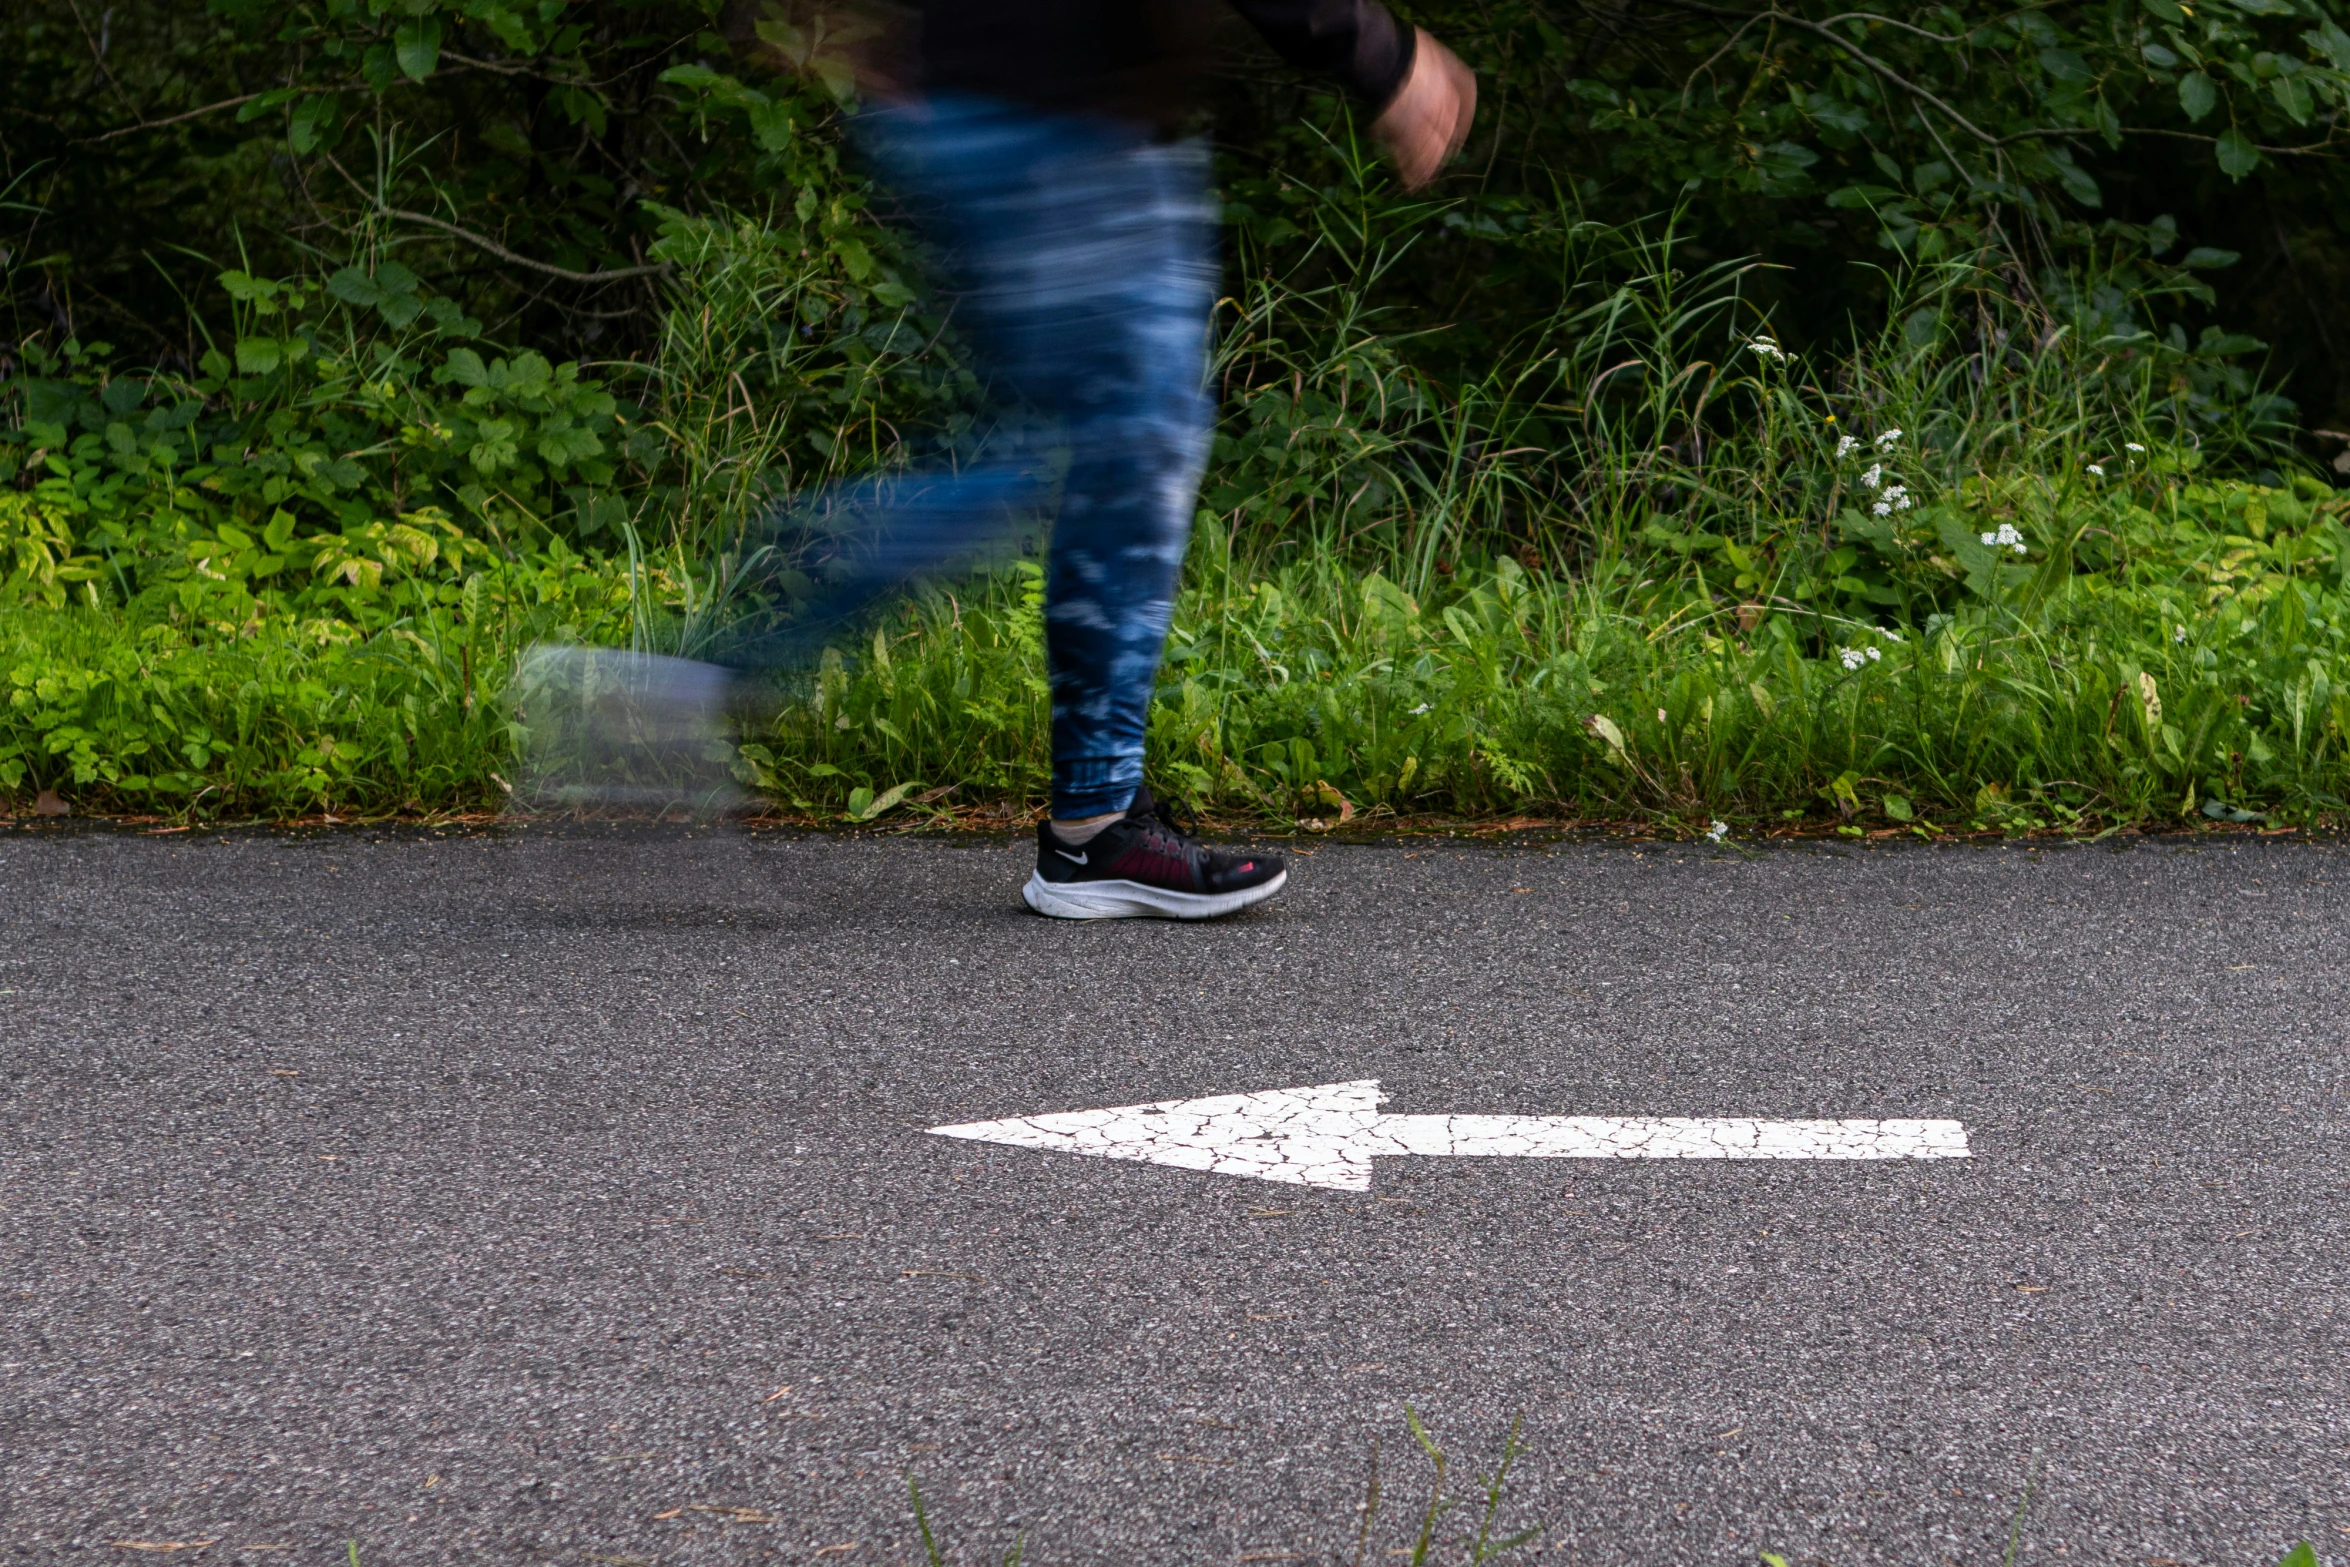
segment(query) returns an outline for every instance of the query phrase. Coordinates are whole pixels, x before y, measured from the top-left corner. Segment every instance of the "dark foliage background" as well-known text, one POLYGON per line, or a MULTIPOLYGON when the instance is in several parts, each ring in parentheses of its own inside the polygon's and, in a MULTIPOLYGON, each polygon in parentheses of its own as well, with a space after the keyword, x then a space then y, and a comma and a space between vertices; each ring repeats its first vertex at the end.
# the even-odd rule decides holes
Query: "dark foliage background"
MULTIPOLYGON (((1944 5, 1892 13, 1690 0, 1435 0, 1409 9, 1479 66, 1486 88, 1478 136, 1442 194, 1462 200, 1446 233, 1391 274, 1393 297, 1470 328, 1443 341, 1472 354, 1552 302, 1559 225, 1677 214, 1692 261, 1754 253, 1784 268, 1768 282, 1791 340, 1832 336, 1876 303, 1879 267, 1997 244, 2013 254, 2020 288, 2099 249, 2150 276, 2183 264, 2210 285, 2209 317, 2273 344, 2276 372, 2321 424, 2350 402, 2350 373, 2336 350, 2350 269, 2340 157, 2350 46, 2338 0, 2103 0, 2099 3, 1944 5)), ((229 266, 269 276, 340 263, 362 221, 387 225, 432 292, 457 297, 495 339, 599 358, 642 350, 662 296, 646 256, 659 204, 689 210, 782 206, 822 241, 859 243, 858 201, 833 159, 834 100, 820 76, 777 76, 783 57, 825 65, 807 19, 722 14, 719 0, 19 0, 0 25, 0 171, 10 194, 4 240, 17 333, 52 329, 191 364, 213 274, 229 266), (770 46, 743 55, 764 20, 770 46)), ((1326 177, 1343 112, 1237 37, 1216 104, 1232 187, 1261 241, 1280 244, 1285 203, 1326 177)))
MULTIPOLYGON (((1939 5, 1869 13, 1826 4, 1711 5, 1688 0, 1454 0, 1418 8, 1425 25, 1456 41, 1484 76, 1479 131, 1446 193, 1467 198, 1450 222, 1454 241, 1398 278, 1442 317, 1501 330, 1513 303, 1545 291, 1553 250, 1532 238, 1572 215, 1613 223, 1676 212, 1690 262, 1755 254, 1783 268, 1761 283, 1790 342, 1840 337, 1883 305, 1888 264, 1970 253, 1987 244, 2009 255, 2018 291, 2052 288, 2065 270, 2100 269, 2119 287, 2184 285, 2204 298, 2203 322, 2255 333, 2273 348, 2273 373, 2321 425, 2350 405, 2350 375, 2337 351, 2350 284, 2341 154, 2349 46, 2342 7, 2322 0, 1939 5)), ((1226 88, 1220 120, 1233 165, 1281 181, 1318 124, 1309 89, 1256 62, 1226 88)))

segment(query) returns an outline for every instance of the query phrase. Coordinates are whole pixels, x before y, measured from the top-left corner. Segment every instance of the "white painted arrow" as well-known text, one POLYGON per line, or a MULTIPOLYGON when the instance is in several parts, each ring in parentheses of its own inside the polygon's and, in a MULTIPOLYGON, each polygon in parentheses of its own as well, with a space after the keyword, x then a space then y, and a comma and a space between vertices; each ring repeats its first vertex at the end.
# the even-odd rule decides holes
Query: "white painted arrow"
POLYGON ((935 1127, 933 1135, 1126 1160, 1342 1190, 1369 1190, 1375 1156, 1642 1159, 1668 1158, 1864 1160, 1963 1158, 1970 1154, 1965 1128, 1955 1120, 1892 1119, 1782 1120, 1743 1118, 1381 1114, 1377 1079, 935 1127))

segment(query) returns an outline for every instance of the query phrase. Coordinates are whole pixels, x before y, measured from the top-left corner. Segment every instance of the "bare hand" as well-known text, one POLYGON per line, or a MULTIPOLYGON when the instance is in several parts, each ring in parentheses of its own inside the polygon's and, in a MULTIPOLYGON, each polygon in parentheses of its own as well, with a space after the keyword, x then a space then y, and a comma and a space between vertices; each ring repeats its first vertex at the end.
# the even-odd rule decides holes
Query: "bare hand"
POLYGON ((1423 188, 1460 149, 1468 135, 1475 112, 1477 88, 1474 72, 1423 29, 1417 30, 1414 61, 1406 81, 1371 127, 1371 133, 1393 159, 1401 182, 1408 191, 1423 188))

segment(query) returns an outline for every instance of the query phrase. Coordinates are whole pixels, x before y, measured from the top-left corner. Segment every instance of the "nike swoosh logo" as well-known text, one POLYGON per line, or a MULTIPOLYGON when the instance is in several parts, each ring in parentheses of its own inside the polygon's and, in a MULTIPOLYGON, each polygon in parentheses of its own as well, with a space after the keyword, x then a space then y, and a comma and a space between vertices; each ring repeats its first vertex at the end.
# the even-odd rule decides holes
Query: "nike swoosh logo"
POLYGON ((1089 860, 1089 852, 1072 854, 1067 851, 1056 849, 1054 852, 1076 864, 1081 865, 1087 864, 1089 860))

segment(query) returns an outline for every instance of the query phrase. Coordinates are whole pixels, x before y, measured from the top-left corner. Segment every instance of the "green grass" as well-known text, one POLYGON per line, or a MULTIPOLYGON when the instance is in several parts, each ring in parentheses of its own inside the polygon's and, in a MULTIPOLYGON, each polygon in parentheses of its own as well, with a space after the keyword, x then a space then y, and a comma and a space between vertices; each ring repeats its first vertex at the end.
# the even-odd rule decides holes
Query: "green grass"
MULTIPOLYGON (((2080 509, 2049 554, 1985 600, 1963 598, 1906 629, 1710 591, 1702 567, 1666 553, 1606 560, 1571 578, 1532 575, 1510 557, 1455 573, 1423 601, 1378 572, 1328 558, 1247 568, 1216 529, 1202 534, 1150 731, 1153 773, 1161 786, 1224 811, 1285 824, 1396 817, 1530 815, 1746 832, 1801 819, 1857 831, 1932 822, 1972 830, 2079 829, 2220 815, 2311 822, 2340 813, 2350 778, 2342 732, 2350 713, 2350 609, 2339 587, 2336 502, 2313 508, 2287 491, 2196 485, 2168 525, 2126 493, 2080 509), (2131 559, 2102 572, 2077 569, 2111 524, 2136 530, 2131 559), (2281 519, 2239 534, 2251 507, 2281 519)), ((780 800, 807 813, 845 810, 851 788, 1036 799, 1045 785, 1044 703, 1029 580, 1012 578, 910 610, 753 741, 759 781, 780 800)))
MULTIPOLYGON (((1424 599, 1345 559, 1243 560, 1220 524, 1202 527, 1151 727, 1157 784, 1223 814, 1288 825, 1516 815, 1636 822, 1694 834, 1721 820, 1740 835, 1797 821, 1857 831, 1925 824, 2008 831, 2257 816, 2286 823, 2333 820, 2350 794, 2350 608, 2341 585, 2341 502, 2249 485, 2189 485, 2159 475, 2025 524, 2046 551, 1900 630, 1768 593, 1719 593, 1701 551, 1656 546, 1553 576, 1506 557, 1454 567, 1424 599)), ((270 621, 221 633, 133 623, 119 611, 37 607, 0 611, 0 768, 16 769, 19 799, 49 788, 84 809, 251 816, 475 810, 497 803, 510 740, 497 698, 520 645, 577 621, 528 616, 478 630, 452 615, 418 612, 362 638, 327 623, 270 621)), ((785 811, 834 819, 955 786, 928 807, 900 803, 892 819, 1041 801, 1049 776, 1037 574, 1033 568, 934 589, 845 649, 745 738, 744 770, 785 811)), ((632 579, 612 567, 607 592, 624 602, 632 579)), ((611 616, 600 640, 624 641, 626 617, 611 616)))
MULTIPOLYGON (((1376 300, 1388 264, 1436 214, 1378 206, 1359 170, 1323 198, 1320 235, 1282 265, 1243 256, 1246 288, 1223 305, 1217 375, 1225 409, 1150 731, 1153 784, 1219 815, 1280 827, 1521 816, 1634 824, 1679 833, 2104 830, 2125 824, 2334 822, 2350 811, 2350 538, 2341 497, 2283 446, 2231 345, 2161 327, 2163 302, 2085 278, 2027 278, 1997 256, 1903 275, 1882 328, 1832 364, 1786 355, 1746 301, 1748 268, 1683 266, 1664 237, 1551 221, 1514 241, 1554 251, 1561 302, 1474 380, 1438 383, 1376 300)), ((472 525, 424 511, 306 536, 282 510, 264 527, 114 519, 107 539, 152 539, 153 558, 98 554, 75 530, 143 491, 101 477, 115 443, 77 437, 75 464, 0 500, 0 785, 19 807, 50 791, 78 809, 231 819, 479 810, 501 804, 518 737, 499 699, 523 649, 541 639, 689 653, 720 620, 762 608, 742 587, 765 540, 743 530, 811 430, 867 429, 866 463, 909 455, 882 415, 892 369, 737 418, 724 368, 748 350, 710 325, 783 314, 806 283, 774 247, 728 244, 681 265, 679 307, 644 426, 677 452, 613 554, 592 554, 494 504, 472 525)), ((827 820, 1005 819, 1041 805, 1050 778, 1037 567, 929 586, 836 646, 743 733, 738 772, 782 813, 827 820)), ((905 362, 929 386, 952 370, 905 362)))

